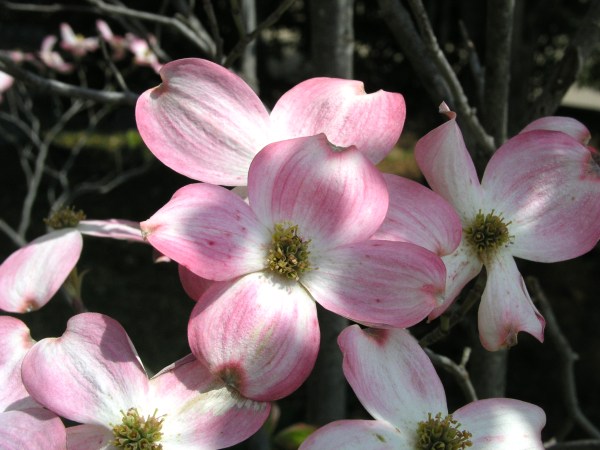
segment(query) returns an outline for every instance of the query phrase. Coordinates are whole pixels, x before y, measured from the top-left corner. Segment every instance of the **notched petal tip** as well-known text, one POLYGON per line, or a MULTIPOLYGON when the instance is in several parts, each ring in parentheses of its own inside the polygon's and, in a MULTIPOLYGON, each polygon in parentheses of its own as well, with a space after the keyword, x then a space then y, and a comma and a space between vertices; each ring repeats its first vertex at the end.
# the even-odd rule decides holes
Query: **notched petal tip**
POLYGON ((450 120, 454 120, 456 117, 456 113, 450 110, 449 106, 444 102, 442 102, 439 107, 439 113, 445 115, 450 120))

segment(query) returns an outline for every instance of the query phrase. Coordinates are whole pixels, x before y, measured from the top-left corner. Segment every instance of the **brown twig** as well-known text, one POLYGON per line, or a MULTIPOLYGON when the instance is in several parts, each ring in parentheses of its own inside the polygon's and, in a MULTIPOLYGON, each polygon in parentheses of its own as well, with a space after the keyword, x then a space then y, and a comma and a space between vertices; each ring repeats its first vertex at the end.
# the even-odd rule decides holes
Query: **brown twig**
POLYGON ((466 364, 468 361, 470 353, 470 348, 466 347, 463 352, 463 356, 460 364, 456 364, 453 360, 445 356, 438 354, 427 348, 424 349, 434 365, 443 369, 452 375, 459 386, 468 402, 476 401, 478 398, 473 385, 471 381, 469 373, 466 369, 466 364))
POLYGON ((579 405, 574 369, 578 356, 573 350, 561 329, 555 316, 551 306, 544 292, 538 279, 534 277, 527 277, 527 284, 530 291, 539 305, 542 313, 546 321, 546 330, 558 353, 562 375, 561 380, 563 380, 563 394, 565 405, 570 416, 583 430, 596 439, 600 439, 600 431, 584 414, 579 405))
POLYGON ((427 347, 433 344, 447 336, 452 328, 462 321, 462 320, 470 310, 481 298, 482 293, 486 283, 486 277, 485 272, 482 271, 478 276, 473 286, 467 295, 463 303, 451 313, 450 317, 443 318, 439 319, 441 323, 433 330, 419 340, 419 344, 423 347, 427 347))
POLYGON ((115 92, 86 88, 42 77, 27 70, 14 63, 9 57, 0 53, 0 70, 27 84, 43 91, 47 91, 62 96, 74 98, 90 100, 101 103, 108 103, 116 105, 128 105, 135 106, 138 95, 132 92, 115 92))
POLYGON ((470 105, 467 97, 457 76, 438 44, 437 39, 434 33, 424 6, 421 0, 407 0, 410 6, 424 43, 429 53, 448 85, 454 99, 454 106, 468 129, 479 145, 487 154, 491 155, 495 150, 493 139, 485 130, 481 124, 474 109, 470 105))
POLYGON ((231 67, 234 62, 241 56, 246 46, 259 35, 260 32, 276 23, 279 19, 296 0, 283 0, 274 11, 251 32, 247 34, 242 38, 241 38, 231 51, 227 57, 223 65, 226 67, 231 67))

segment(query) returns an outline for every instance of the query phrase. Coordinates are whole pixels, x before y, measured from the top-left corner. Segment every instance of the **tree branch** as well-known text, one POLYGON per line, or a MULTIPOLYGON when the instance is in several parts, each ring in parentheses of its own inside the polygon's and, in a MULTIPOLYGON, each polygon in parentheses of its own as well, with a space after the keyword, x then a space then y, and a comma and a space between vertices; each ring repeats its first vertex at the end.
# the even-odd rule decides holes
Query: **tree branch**
POLYGON ((537 278, 533 277, 527 277, 527 284, 531 292, 539 304, 542 313, 546 321, 546 330, 558 353, 562 375, 561 379, 564 383, 563 388, 563 396, 566 408, 569 414, 577 424, 591 436, 596 439, 600 439, 600 430, 595 426, 591 422, 584 414, 579 405, 574 370, 574 366, 578 356, 573 350, 560 328, 551 306, 537 278))
POLYGON ((50 92, 60 96, 90 100, 101 103, 108 103, 116 105, 126 105, 135 106, 138 95, 132 92, 112 92, 81 87, 55 80, 45 78, 22 68, 16 64, 7 56, 0 52, 0 70, 27 84, 40 90, 50 92))

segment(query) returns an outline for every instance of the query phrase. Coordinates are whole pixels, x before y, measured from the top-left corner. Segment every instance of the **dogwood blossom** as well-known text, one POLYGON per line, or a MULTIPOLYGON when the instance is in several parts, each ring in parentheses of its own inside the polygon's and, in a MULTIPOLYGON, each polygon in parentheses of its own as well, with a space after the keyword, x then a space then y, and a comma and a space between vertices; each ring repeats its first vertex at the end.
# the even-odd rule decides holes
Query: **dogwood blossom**
POLYGON ((462 220, 463 236, 460 246, 451 254, 443 258, 447 268, 446 292, 443 303, 431 313, 430 320, 443 313, 465 285, 486 266, 487 281, 479 309, 479 331, 482 345, 490 351, 516 344, 518 331, 524 331, 543 341, 544 320, 533 304, 517 267, 514 257, 540 262, 562 261, 587 253, 600 239, 600 171, 597 151, 584 145, 589 138, 589 132, 580 122, 565 118, 545 118, 534 122, 499 148, 490 160, 480 183, 453 113, 444 104, 442 109, 451 119, 418 141, 415 151, 416 160, 431 188, 453 205, 462 220))
POLYGON ((400 94, 381 91, 366 95, 362 82, 330 78, 313 78, 300 83, 282 96, 269 114, 259 98, 241 78, 221 66, 205 60, 190 58, 178 60, 165 64, 160 72, 162 84, 141 94, 136 106, 136 123, 144 142, 159 160, 174 170, 193 179, 220 185, 237 186, 246 185, 248 169, 253 157, 267 144, 281 140, 324 133, 329 141, 340 147, 355 146, 376 164, 390 151, 399 138, 405 119, 405 103, 400 94))
POLYGON ((337 339, 344 356, 343 365, 344 374, 363 406, 375 420, 344 420, 333 422, 317 430, 300 446, 300 450, 414 450, 440 448, 490 450, 542 450, 541 430, 545 423, 545 414, 539 407, 519 400, 502 398, 480 400, 467 404, 449 415, 443 386, 431 362, 416 340, 405 330, 362 329, 356 324, 344 330, 337 339))
POLYGON ((22 313, 34 311, 44 306, 54 295, 63 284, 75 266, 81 254, 83 243, 82 234, 115 239, 143 242, 138 224, 130 221, 113 219, 105 220, 79 220, 73 216, 74 211, 66 208, 66 215, 60 212, 62 223, 53 222, 56 230, 37 238, 13 253, 0 265, 0 309, 9 312, 22 313))
POLYGON ((72 72, 75 68, 73 64, 65 62, 61 55, 53 49, 58 40, 57 36, 51 35, 44 37, 39 54, 40 60, 49 68, 64 74, 72 72))
POLYGON ((64 450, 66 446, 66 434, 64 426, 58 416, 50 411, 46 410, 29 395, 23 384, 21 376, 21 366, 23 358, 34 344, 27 327, 21 320, 8 316, 0 316, 0 448, 7 449, 31 449, 64 450))
POLYGON ((2 102, 3 98, 3 93, 9 90, 12 86, 14 82, 14 78, 11 76, 5 73, 0 71, 0 103, 2 102))
POLYGON ((68 322, 66 332, 59 338, 46 338, 35 344, 22 361, 23 382, 32 397, 58 415, 81 424, 67 428, 67 447, 73 449, 136 448, 188 450, 192 448, 202 450, 228 447, 244 440, 258 430, 269 414, 270 405, 249 400, 230 390, 191 355, 183 358, 149 379, 135 350, 125 331, 118 322, 104 315, 95 313, 84 313, 72 317, 68 322))
POLYGON ((61 48, 80 58, 90 52, 96 51, 99 45, 97 37, 84 37, 83 35, 75 33, 69 24, 65 23, 60 23, 61 43, 61 48))
POLYGON ((420 322, 437 304, 437 299, 444 288, 445 268, 436 254, 414 244, 369 239, 380 226, 387 212, 388 198, 386 183, 377 168, 355 147, 341 149, 334 146, 322 135, 271 143, 255 157, 249 169, 248 203, 227 189, 209 184, 193 184, 180 189, 164 207, 140 225, 146 239, 162 253, 201 277, 219 282, 210 286, 198 301, 189 323, 189 341, 194 354, 246 397, 261 400, 272 400, 289 394, 301 384, 311 371, 318 350, 319 332, 314 301, 336 313, 365 324, 404 327, 420 322))

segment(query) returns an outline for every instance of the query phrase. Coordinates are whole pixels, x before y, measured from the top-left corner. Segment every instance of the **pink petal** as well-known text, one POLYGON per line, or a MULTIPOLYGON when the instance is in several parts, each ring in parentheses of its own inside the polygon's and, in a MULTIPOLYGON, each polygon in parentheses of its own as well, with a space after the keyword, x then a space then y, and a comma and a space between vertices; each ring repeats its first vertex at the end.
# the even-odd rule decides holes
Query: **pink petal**
POLYGON ((301 275, 301 281, 317 302, 327 309, 352 320, 366 325, 379 326, 407 327, 416 324, 425 318, 437 304, 437 298, 444 292, 445 268, 440 258, 421 247, 408 243, 371 240, 329 250, 315 259, 316 269, 301 275))
POLYGON ((300 446, 299 450, 317 450, 332 449, 355 450, 389 450, 410 449, 413 443, 411 437, 383 421, 361 420, 341 420, 330 423, 311 434, 300 446))
POLYGON ((514 237, 514 244, 509 247, 515 256, 539 262, 555 262, 577 257, 593 248, 600 237, 600 170, 593 160, 589 149, 565 134, 552 131, 533 131, 515 136, 502 146, 494 155, 487 166, 482 182, 488 203, 492 205, 510 221, 509 231, 514 237))
POLYGON ((266 249, 271 240, 271 233, 260 224, 247 204, 236 195, 224 188, 208 184, 192 184, 179 189, 167 204, 146 221, 140 224, 144 237, 160 252, 191 270, 199 276, 213 280, 227 280, 249 272, 260 270, 266 266, 266 249))
POLYGON ((532 335, 541 342, 543 342, 545 321, 534 306, 513 258, 508 252, 502 252, 497 254, 491 263, 486 265, 487 275, 487 282, 479 308, 478 321, 479 332, 482 344, 487 350, 494 351, 504 347, 508 347, 517 344, 517 335, 519 331, 524 331, 532 335))
POLYGON ((330 248, 341 243, 348 243, 368 239, 381 225, 388 207, 388 196, 386 184, 377 168, 362 155, 355 147, 334 150, 323 134, 316 136, 296 139, 270 144, 258 154, 251 164, 249 175, 249 201, 258 218, 267 226, 286 221, 297 225, 301 237, 312 240, 312 246, 317 249, 330 248))
POLYGON ((82 247, 82 236, 76 229, 68 228, 49 233, 34 240, 8 257, 0 267, 0 309, 10 312, 23 313, 39 309, 51 299, 61 286, 79 259, 82 247))
POLYGON ((319 331, 315 304, 302 287, 296 282, 290 282, 262 273, 253 273, 231 283, 223 283, 211 287, 197 303, 190 318, 188 336, 192 352, 209 367, 212 373, 217 375, 247 398, 263 401, 275 400, 290 394, 302 384, 312 370, 319 347, 319 331))
POLYGON ((270 404, 248 400, 229 390, 222 381, 214 377, 207 368, 198 362, 193 355, 189 355, 162 371, 150 381, 154 396, 160 404, 160 413, 165 414, 167 418, 163 424, 163 437, 162 441, 164 448, 185 450, 193 448, 212 449, 229 447, 243 441, 259 430, 269 415, 270 404))
POLYGON ((580 122, 574 118, 555 116, 548 116, 535 120, 525 127, 520 133, 537 130, 544 130, 559 131, 568 134, 583 144, 587 144, 591 137, 590 131, 580 122))
POLYGON ((452 204, 462 219, 474 217, 479 210, 482 191, 474 165, 463 139, 462 134, 455 120, 451 119, 427 134, 417 142, 415 149, 415 155, 417 162, 429 185, 432 189, 452 204))
POLYGON ((337 339, 344 356, 343 365, 344 374, 361 403, 374 418, 391 423, 403 433, 417 432, 418 422, 428 419, 428 413, 435 415, 439 411, 443 416, 447 414, 446 398, 442 384, 431 362, 416 340, 404 329, 362 329, 357 325, 352 325, 344 330, 337 339))
POLYGON ((185 267, 179 264, 178 269, 179 276, 183 288, 186 293, 192 300, 197 301, 211 285, 215 283, 214 281, 203 278, 195 274, 185 267))
POLYGON ((423 247, 441 256, 452 253, 460 243, 462 235, 462 226, 459 218, 452 206, 436 193, 416 182, 393 174, 383 174, 390 196, 390 201, 386 217, 380 228, 370 239, 389 240, 413 243, 423 247))
POLYGON ((47 410, 38 407, 19 411, 11 411, 0 413, 0 444, 3 450, 62 450, 66 449, 66 435, 65 428, 59 417, 47 410))
POLYGON ((117 219, 109 219, 107 220, 84 220, 79 223, 77 228, 82 234, 87 235, 122 240, 127 240, 140 242, 144 242, 139 223, 133 221, 117 219))
POLYGON ((34 343, 33 339, 31 338, 29 329, 21 320, 8 316, 0 316, 0 412, 12 409, 23 409, 36 406, 38 405, 29 395, 24 386, 21 377, 21 364, 22 360, 34 343))
POLYGON ((81 423, 104 425, 120 423, 122 418, 120 411, 141 406, 148 388, 148 380, 137 354, 125 331, 119 323, 107 316, 95 313, 84 313, 72 317, 67 324, 67 329, 62 337, 42 339, 28 353, 22 363, 22 375, 24 384, 32 396, 43 405, 65 418, 81 423))
POLYGON ((91 425, 79 425, 66 428, 67 436, 67 446, 68 450, 112 450, 115 448, 110 443, 114 438, 113 431, 105 426, 91 425))
POLYGON ((481 272, 483 265, 477 255, 465 241, 462 241, 458 248, 452 254, 441 257, 447 272, 446 279, 446 288, 442 298, 442 301, 430 314, 427 319, 432 320, 438 317, 448 309, 467 284, 481 272))
POLYGON ((535 405, 518 400, 502 398, 495 398, 476 401, 466 405, 453 413, 453 417, 462 424, 461 429, 468 431, 474 435, 471 439, 474 449, 481 450, 544 450, 541 438, 541 431, 545 424, 546 418, 543 410, 535 405))
POLYGON ((187 58, 165 64, 160 71, 162 84, 141 94, 136 106, 136 120, 139 131, 145 143, 158 159, 172 169, 191 178, 215 184, 230 185, 245 185, 249 164, 256 153, 268 142, 269 128, 268 113, 257 96, 243 80, 223 67, 203 59, 187 58))
POLYGON ((323 132, 334 145, 341 147, 355 146, 374 163, 381 161, 393 147, 399 138, 404 124, 406 112, 404 100, 401 94, 382 91, 366 95, 363 83, 359 81, 329 78, 313 78, 300 83, 283 95, 275 105, 271 114, 272 129, 274 133, 272 141, 315 135, 323 132))

